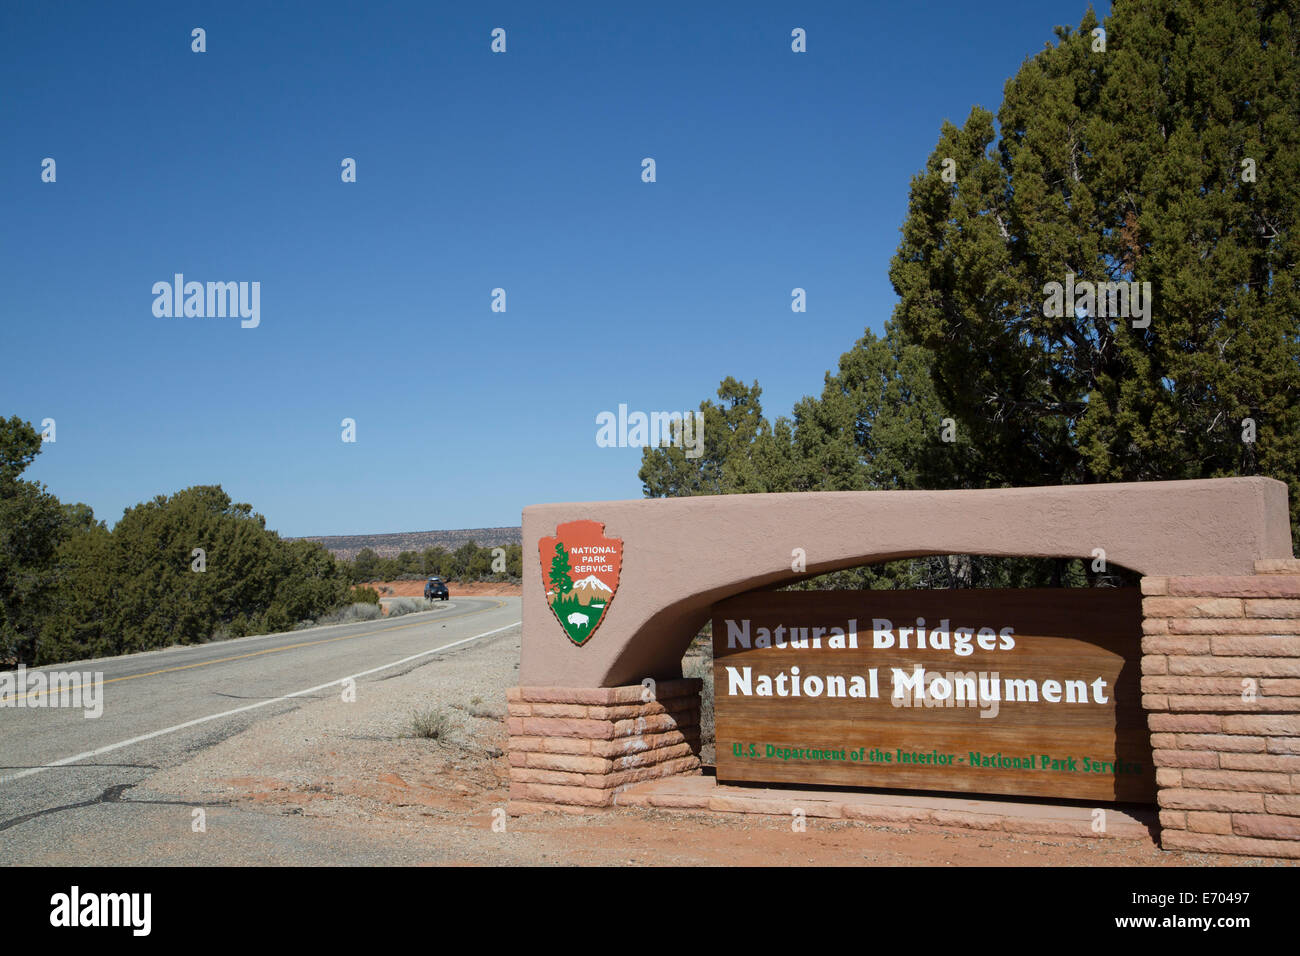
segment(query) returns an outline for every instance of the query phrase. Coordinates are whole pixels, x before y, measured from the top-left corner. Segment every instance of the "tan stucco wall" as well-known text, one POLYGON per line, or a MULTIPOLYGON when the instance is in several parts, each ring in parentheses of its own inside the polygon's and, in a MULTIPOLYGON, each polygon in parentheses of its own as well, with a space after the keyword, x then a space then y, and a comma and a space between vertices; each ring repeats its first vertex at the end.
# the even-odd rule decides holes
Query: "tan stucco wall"
POLYGON ((792 549, 805 549, 808 575, 902 557, 947 554, 1088 558, 1096 547, 1105 549, 1107 561, 1150 576, 1252 574, 1256 559, 1292 557, 1286 484, 1254 477, 1168 482, 1127 483, 963 491, 889 491, 720 496, 533 505, 523 510, 523 626, 520 680, 521 686, 606 687, 680 677, 680 657, 716 600, 757 587, 780 584, 806 576, 791 572, 792 549), (616 595, 597 633, 581 648, 569 642, 547 606, 536 542, 576 518, 602 521, 606 535, 624 540, 622 571, 616 595))

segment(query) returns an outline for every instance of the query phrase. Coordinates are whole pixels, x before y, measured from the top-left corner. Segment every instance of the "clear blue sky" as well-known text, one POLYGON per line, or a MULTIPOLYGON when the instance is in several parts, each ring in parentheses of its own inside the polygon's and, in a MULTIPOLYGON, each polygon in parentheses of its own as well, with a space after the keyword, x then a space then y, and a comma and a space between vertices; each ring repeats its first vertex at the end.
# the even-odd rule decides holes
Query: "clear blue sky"
POLYGON ((1087 0, 957 0, 941 3, 463 3, 5 3, 0 10, 0 350, 0 416, 57 420, 57 436, 28 473, 65 501, 84 501, 112 525, 129 505, 194 484, 219 484, 285 535, 340 534, 517 524, 527 503, 640 497, 638 448, 597 448, 595 416, 603 410, 693 410, 728 375, 761 383, 766 414, 787 414, 868 327, 878 332, 896 301, 886 273, 906 210, 909 178, 924 166, 945 118, 961 124, 975 103, 996 111, 1005 81, 1065 23, 1078 26, 1087 0), (180 272, 189 280, 261 282, 261 326, 244 330, 237 319, 154 317, 152 286, 180 272), (807 289, 808 313, 790 312, 793 287, 807 289), (340 182, 342 158, 357 159, 357 183, 340 182), (191 28, 207 30, 207 53, 191 53, 191 28), (792 28, 807 30, 808 53, 791 53, 792 28), (489 51, 493 27, 507 30, 507 53, 489 51), (508 312, 489 311, 492 288, 506 289, 508 312), (657 183, 641 182, 641 159, 656 159, 657 183), (43 158, 57 160, 57 183, 41 183, 43 158), (344 417, 357 420, 356 444, 340 440, 344 417))

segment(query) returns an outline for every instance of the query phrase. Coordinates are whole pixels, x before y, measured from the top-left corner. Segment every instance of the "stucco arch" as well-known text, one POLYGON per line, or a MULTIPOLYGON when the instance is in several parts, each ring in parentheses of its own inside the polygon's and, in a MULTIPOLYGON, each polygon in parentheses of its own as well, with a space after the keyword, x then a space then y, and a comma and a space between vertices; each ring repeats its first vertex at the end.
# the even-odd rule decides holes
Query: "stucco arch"
POLYGON ((1109 561, 1147 575, 1251 574, 1255 559, 1292 557, 1286 484, 1269 478, 1240 478, 956 491, 888 491, 718 496, 529 506, 523 513, 523 626, 520 685, 536 687, 611 687, 678 675, 681 653, 716 601, 733 594, 804 577, 790 569, 792 549, 804 548, 809 574, 898 558, 960 553, 1035 557, 1089 557, 1095 548, 1104 548, 1109 561), (618 592, 598 630, 584 647, 573 646, 553 618, 546 601, 537 544, 561 523, 581 519, 604 522, 606 535, 625 542, 618 592))

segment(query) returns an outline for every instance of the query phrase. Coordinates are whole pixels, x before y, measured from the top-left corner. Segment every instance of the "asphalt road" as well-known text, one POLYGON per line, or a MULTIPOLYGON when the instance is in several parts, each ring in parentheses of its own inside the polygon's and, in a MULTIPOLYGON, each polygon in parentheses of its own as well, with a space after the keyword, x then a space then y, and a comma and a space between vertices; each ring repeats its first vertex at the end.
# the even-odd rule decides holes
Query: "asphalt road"
POLYGON ((85 708, 0 706, 0 864, 38 863, 19 848, 41 844, 58 839, 59 829, 106 825, 102 814, 88 816, 81 811, 99 808, 159 769, 176 766, 193 753, 237 733, 256 722, 298 707, 312 698, 338 697, 349 677, 359 686, 411 667, 434 665, 435 655, 519 624, 519 598, 461 597, 428 611, 396 618, 317 628, 38 669, 102 674, 102 715, 89 719, 85 708))

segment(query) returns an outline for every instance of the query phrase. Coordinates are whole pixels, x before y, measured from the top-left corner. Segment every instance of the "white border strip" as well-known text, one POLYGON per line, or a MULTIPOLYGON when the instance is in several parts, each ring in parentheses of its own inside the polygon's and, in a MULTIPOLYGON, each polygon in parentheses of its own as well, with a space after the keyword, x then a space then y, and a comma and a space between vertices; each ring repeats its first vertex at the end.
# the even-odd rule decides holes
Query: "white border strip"
POLYGON ((514 623, 433 649, 424 651, 389 663, 320 685, 297 691, 278 697, 195 719, 72 756, 60 759, 41 766, 28 768, 7 777, 0 778, 0 786, 51 769, 61 767, 208 722, 303 696, 384 670, 437 653, 519 626, 520 622, 514 623))

